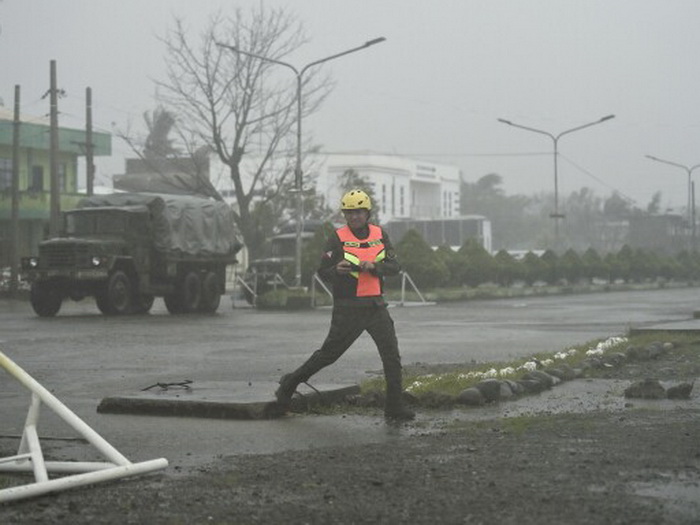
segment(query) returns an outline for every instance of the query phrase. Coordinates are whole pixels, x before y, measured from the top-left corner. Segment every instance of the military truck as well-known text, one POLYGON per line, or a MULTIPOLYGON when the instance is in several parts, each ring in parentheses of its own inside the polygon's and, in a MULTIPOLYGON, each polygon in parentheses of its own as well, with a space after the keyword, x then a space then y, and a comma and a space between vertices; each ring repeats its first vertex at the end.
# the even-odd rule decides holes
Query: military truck
POLYGON ((104 315, 143 314, 149 311, 156 297, 163 297, 167 310, 172 314, 216 311, 224 292, 227 266, 237 262, 236 255, 242 246, 236 239, 231 211, 225 203, 197 197, 142 193, 116 193, 88 197, 80 201, 77 208, 61 213, 60 236, 40 242, 39 257, 22 258, 23 277, 31 284, 30 301, 35 313, 43 317, 55 317, 65 299, 80 300, 89 296, 94 297, 98 308, 104 315))
MULTIPOLYGON (((296 267, 296 225, 293 221, 281 227, 279 233, 269 239, 266 247, 264 256, 250 261, 243 277, 245 284, 242 289, 243 295, 249 304, 255 304, 255 295, 261 295, 273 289, 286 287, 294 283, 296 267)), ((304 222, 301 234, 302 247, 306 246, 313 239, 315 232, 323 226, 323 222, 316 220, 308 220, 304 222)))

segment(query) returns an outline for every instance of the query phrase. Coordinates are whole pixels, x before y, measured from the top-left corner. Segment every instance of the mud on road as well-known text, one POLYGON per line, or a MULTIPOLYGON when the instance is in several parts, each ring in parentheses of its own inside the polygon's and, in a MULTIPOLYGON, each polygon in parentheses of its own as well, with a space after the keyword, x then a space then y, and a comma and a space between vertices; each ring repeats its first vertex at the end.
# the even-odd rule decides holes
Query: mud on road
MULTIPOLYGON (((584 411, 549 410, 488 416, 489 408, 422 412, 417 422, 387 429, 395 436, 389 442, 262 455, 231 456, 179 476, 161 474, 100 485, 0 506, 0 522, 6 524, 41 523, 101 524, 308 523, 534 523, 551 522, 573 524, 627 523, 696 523, 700 522, 700 414, 697 391, 685 402, 586 399, 584 411)), ((609 381, 621 387, 641 378, 654 377, 662 381, 691 380, 700 375, 700 352, 686 349, 643 363, 629 363, 599 372, 596 382, 609 381)), ((379 412, 367 416, 368 425, 383 425, 379 412)), ((604 395, 623 395, 619 387, 604 395)), ((299 418, 319 417, 311 415, 293 415, 299 418)))

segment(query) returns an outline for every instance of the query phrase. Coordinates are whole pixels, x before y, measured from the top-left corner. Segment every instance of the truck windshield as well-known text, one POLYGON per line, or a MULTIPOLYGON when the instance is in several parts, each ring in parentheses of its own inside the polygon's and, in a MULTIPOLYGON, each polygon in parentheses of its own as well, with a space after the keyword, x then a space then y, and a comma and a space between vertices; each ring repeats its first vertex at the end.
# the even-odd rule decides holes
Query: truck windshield
POLYGON ((296 243, 296 238, 276 238, 271 241, 271 255, 274 257, 291 257, 295 255, 296 243))
POLYGON ((66 233, 69 235, 80 236, 98 233, 123 233, 127 227, 127 218, 124 214, 116 213, 70 213, 66 215, 66 233))

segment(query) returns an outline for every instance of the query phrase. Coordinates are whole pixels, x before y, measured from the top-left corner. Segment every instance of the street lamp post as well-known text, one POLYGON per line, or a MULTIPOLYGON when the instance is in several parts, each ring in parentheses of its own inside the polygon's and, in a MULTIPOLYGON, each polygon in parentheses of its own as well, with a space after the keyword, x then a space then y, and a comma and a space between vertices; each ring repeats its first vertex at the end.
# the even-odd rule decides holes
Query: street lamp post
POLYGON ((295 274, 295 287, 301 287, 301 268, 303 203, 302 186, 303 180, 301 146, 302 138, 302 85, 303 75, 312 67, 331 60, 362 50, 386 40, 383 36, 368 41, 360 46, 313 61, 298 69, 290 63, 242 50, 234 46, 218 43, 216 45, 230 50, 236 53, 248 56, 280 65, 291 69, 296 76, 297 84, 296 92, 297 114, 297 128, 295 178, 294 192, 296 193, 296 206, 297 210, 296 231, 295 274))
POLYGON ((696 234, 695 221, 695 213, 693 199, 693 194, 692 173, 695 169, 700 168, 700 163, 693 166, 688 166, 678 163, 658 158, 651 155, 646 155, 647 158, 662 163, 678 167, 686 171, 688 178, 688 199, 687 203, 688 223, 691 228, 692 241, 691 241, 693 250, 695 247, 695 238, 696 234))
POLYGON ((503 119, 497 119, 498 121, 508 125, 548 136, 552 139, 553 143, 554 171, 554 212, 549 215, 555 220, 555 243, 558 244, 559 240, 559 219, 563 218, 566 216, 559 212, 558 199, 558 142, 561 137, 565 135, 606 121, 614 118, 614 115, 608 115, 598 120, 560 132, 559 134, 555 135, 547 131, 525 126, 503 119))

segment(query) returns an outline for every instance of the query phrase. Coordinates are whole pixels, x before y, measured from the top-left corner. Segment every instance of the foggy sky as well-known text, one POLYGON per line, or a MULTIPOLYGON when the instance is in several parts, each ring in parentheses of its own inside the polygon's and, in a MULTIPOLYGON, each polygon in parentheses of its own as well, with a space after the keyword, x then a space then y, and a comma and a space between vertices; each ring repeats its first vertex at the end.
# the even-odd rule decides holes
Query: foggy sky
MULTIPOLYGON (((679 209, 687 203, 687 172, 646 159, 647 154, 686 165, 700 164, 700 29, 700 2, 693 0, 381 0, 264 0, 267 6, 287 5, 298 14, 311 41, 289 60, 300 66, 384 35, 386 42, 326 64, 338 85, 318 113, 304 120, 304 133, 331 152, 368 151, 405 155, 458 165, 470 183, 491 172, 502 176, 507 194, 553 192, 552 142, 548 137, 498 123, 498 117, 555 134, 615 113, 616 119, 564 136, 560 141, 559 197, 586 186, 602 197, 616 190, 644 208, 657 190, 662 192, 662 206, 679 209)), ((174 15, 184 18, 195 35, 211 13, 222 7, 258 5, 259 1, 171 0, 0 0, 0 97, 11 110, 15 83, 22 87, 22 114, 48 114, 49 61, 58 61, 58 84, 68 95, 59 101, 59 125, 81 129, 85 123, 85 86, 93 89, 93 114, 96 130, 112 132, 114 127, 143 135, 145 128, 142 113, 156 108, 154 79, 162 79, 164 46, 159 40, 172 25, 174 15)), ((98 183, 123 170, 123 157, 129 149, 114 137, 114 159, 98 162, 98 183)), ((692 177, 700 181, 700 168, 692 177)))

